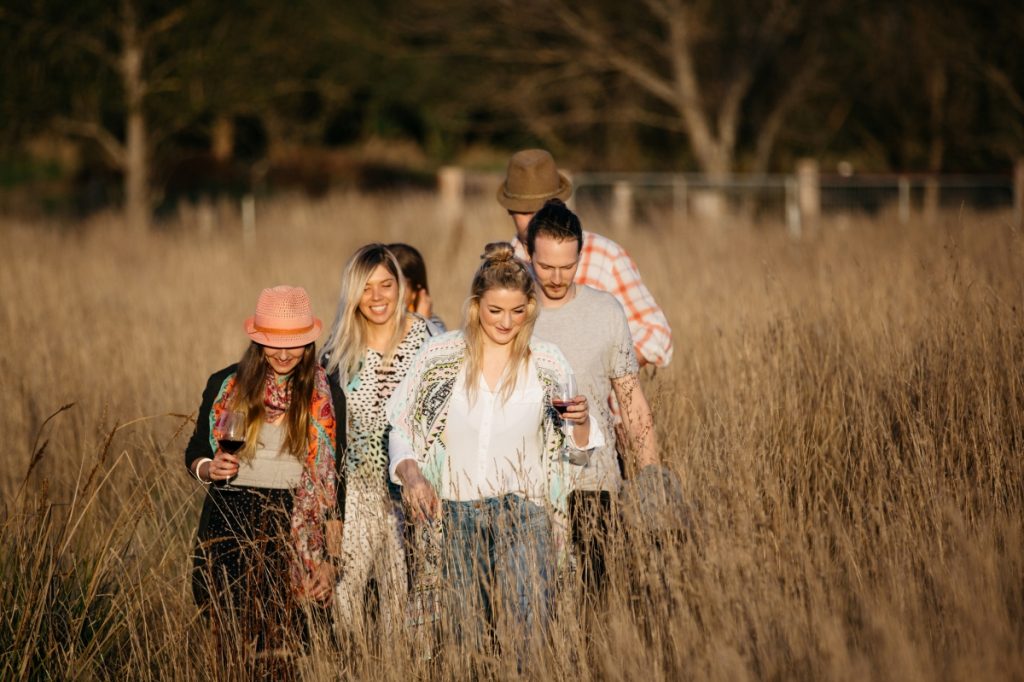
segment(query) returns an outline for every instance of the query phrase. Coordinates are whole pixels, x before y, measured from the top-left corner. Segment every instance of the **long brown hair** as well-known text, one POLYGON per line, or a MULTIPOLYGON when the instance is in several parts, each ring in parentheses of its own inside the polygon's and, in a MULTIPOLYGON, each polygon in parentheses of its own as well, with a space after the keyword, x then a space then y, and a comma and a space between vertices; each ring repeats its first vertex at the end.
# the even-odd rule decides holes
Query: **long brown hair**
MULTIPOLYGON (((265 418, 264 396, 268 372, 273 373, 265 357, 264 346, 252 341, 238 364, 232 408, 246 414, 246 444, 239 454, 240 458, 250 460, 256 452, 260 430, 265 418)), ((314 388, 317 364, 314 343, 303 346, 303 354, 297 366, 286 378, 291 392, 291 399, 284 418, 286 433, 282 449, 302 460, 305 458, 310 420, 310 410, 314 388)))
POLYGON ((418 299, 420 290, 429 293, 426 265, 421 253, 414 247, 405 243, 392 243, 387 245, 387 249, 394 255, 406 280, 408 296, 410 291, 414 296, 414 301, 418 299))
POLYGON ((501 400, 506 402, 514 390, 519 373, 530 356, 529 344, 539 311, 533 278, 526 263, 514 256, 514 248, 507 242, 493 242, 486 245, 481 257, 483 261, 473 278, 470 295, 465 307, 463 328, 467 349, 466 378, 468 396, 471 402, 475 399, 476 390, 482 370, 483 336, 479 313, 481 297, 491 289, 505 289, 520 292, 527 296, 526 318, 517 335, 513 340, 509 363, 500 387, 501 400))

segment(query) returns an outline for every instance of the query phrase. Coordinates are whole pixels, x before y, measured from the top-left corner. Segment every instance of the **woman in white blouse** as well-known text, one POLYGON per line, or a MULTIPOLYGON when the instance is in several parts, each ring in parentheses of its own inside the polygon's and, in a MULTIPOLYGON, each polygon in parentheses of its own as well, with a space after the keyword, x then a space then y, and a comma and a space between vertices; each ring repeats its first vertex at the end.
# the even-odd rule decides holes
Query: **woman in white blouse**
POLYGON ((389 402, 391 478, 403 486, 403 497, 415 523, 441 520, 443 572, 449 623, 467 646, 485 648, 492 628, 504 637, 518 632, 512 641, 503 641, 521 657, 530 635, 542 631, 548 615, 554 561, 564 546, 565 508, 569 480, 568 449, 591 448, 602 444, 601 430, 592 422, 585 396, 575 396, 563 417, 571 427, 566 433, 550 399, 557 385, 566 381, 572 369, 556 346, 531 338, 538 307, 531 273, 506 242, 487 245, 483 262, 473 280, 462 329, 429 340, 389 402))

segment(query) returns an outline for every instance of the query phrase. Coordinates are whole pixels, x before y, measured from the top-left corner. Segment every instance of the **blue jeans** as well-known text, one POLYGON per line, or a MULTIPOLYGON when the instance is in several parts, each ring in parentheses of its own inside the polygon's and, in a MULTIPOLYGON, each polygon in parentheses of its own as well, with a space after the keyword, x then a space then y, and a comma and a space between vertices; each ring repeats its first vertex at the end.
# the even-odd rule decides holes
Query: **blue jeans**
POLYGON ((501 644, 506 653, 514 654, 521 663, 532 640, 543 635, 548 625, 554 569, 551 554, 551 524, 545 509, 516 495, 508 495, 469 502, 442 501, 444 579, 448 627, 460 643, 478 651, 486 650, 492 637, 501 644))

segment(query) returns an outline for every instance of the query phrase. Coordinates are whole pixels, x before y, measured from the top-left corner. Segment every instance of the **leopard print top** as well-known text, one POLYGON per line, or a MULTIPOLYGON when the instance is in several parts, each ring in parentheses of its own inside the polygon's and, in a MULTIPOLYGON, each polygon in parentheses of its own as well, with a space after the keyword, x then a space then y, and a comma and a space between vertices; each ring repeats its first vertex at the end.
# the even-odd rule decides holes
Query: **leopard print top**
POLYGON ((390 367, 384 367, 382 354, 369 348, 364 353, 361 367, 344 388, 346 399, 348 424, 347 433, 347 473, 349 484, 362 483, 386 485, 389 459, 388 454, 388 440, 390 428, 385 409, 389 398, 405 376, 417 352, 429 336, 427 324, 422 318, 416 318, 410 329, 397 347, 390 367))

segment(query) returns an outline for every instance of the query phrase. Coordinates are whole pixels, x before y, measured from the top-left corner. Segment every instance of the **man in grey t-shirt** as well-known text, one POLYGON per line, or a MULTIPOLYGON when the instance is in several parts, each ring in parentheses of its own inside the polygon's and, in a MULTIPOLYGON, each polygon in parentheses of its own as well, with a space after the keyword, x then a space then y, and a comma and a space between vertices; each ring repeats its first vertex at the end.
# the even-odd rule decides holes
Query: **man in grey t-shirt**
POLYGON ((605 569, 605 543, 612 499, 622 483, 616 450, 614 422, 609 406, 609 396, 614 392, 619 408, 627 443, 626 471, 634 475, 646 466, 659 464, 652 415, 638 380, 639 369, 626 316, 621 304, 610 294, 574 283, 583 239, 580 221, 559 199, 549 200, 530 221, 526 241, 540 295, 541 310, 534 329, 536 337, 556 344, 567 358, 576 376, 579 391, 587 397, 609 445, 595 450, 588 463, 575 473, 569 504, 573 542, 585 583, 594 592, 602 586, 605 569))
MULTIPOLYGON (((575 375, 579 393, 585 395, 604 436, 606 445, 593 450, 585 466, 574 474, 574 488, 587 490, 617 492, 622 482, 615 446, 616 436, 609 401, 614 382, 638 373, 639 367, 632 345, 631 335, 623 309, 611 294, 582 285, 573 287, 573 293, 552 305, 542 297, 542 307, 533 332, 539 338, 557 345, 569 361, 575 375)), ((542 235, 538 241, 544 245, 549 238, 542 235)))

